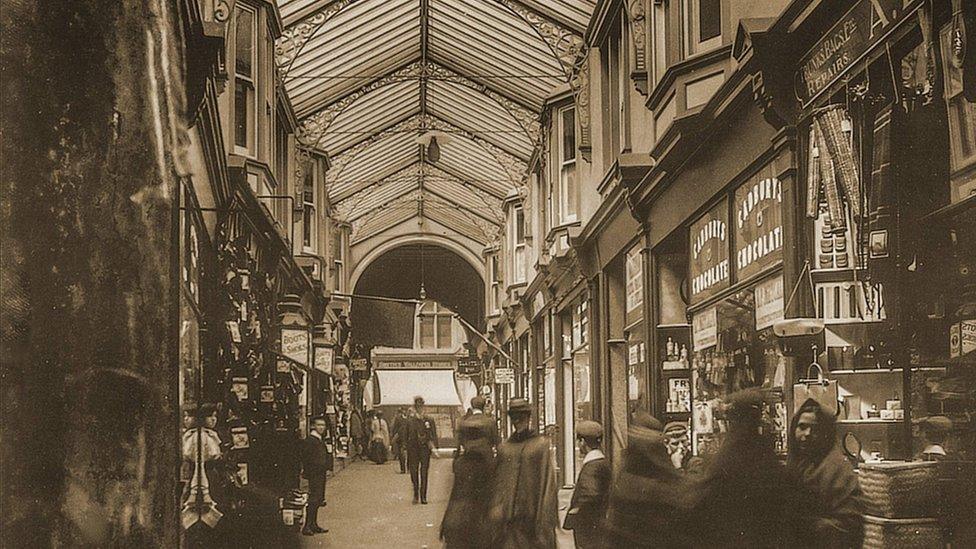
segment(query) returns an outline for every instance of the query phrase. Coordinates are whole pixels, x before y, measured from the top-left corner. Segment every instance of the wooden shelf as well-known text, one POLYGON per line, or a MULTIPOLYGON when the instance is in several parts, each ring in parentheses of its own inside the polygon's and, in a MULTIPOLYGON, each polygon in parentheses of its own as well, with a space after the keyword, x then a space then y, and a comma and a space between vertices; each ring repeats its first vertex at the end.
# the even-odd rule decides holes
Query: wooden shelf
POLYGON ((836 421, 839 424, 891 424, 893 425, 902 424, 905 422, 902 420, 886 420, 875 418, 869 419, 844 419, 836 421))

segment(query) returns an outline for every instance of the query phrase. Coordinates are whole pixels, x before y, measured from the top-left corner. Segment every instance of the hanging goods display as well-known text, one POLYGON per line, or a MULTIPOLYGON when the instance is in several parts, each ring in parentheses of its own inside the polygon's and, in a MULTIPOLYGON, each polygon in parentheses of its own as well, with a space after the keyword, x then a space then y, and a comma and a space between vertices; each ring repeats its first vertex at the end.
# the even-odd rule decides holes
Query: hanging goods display
POLYGON ((823 370, 817 362, 812 362, 808 368, 806 378, 800 380, 793 386, 794 398, 794 413, 809 399, 815 400, 823 409, 826 413, 836 416, 839 412, 839 388, 837 380, 826 379, 823 370), (816 378, 811 374, 815 368, 816 378))
POLYGON ((821 109, 814 117, 810 135, 806 215, 812 218, 817 217, 821 187, 827 203, 831 230, 837 233, 843 232, 846 228, 845 202, 852 215, 858 218, 861 214, 861 195, 856 158, 846 128, 850 123, 842 106, 831 105, 821 109))

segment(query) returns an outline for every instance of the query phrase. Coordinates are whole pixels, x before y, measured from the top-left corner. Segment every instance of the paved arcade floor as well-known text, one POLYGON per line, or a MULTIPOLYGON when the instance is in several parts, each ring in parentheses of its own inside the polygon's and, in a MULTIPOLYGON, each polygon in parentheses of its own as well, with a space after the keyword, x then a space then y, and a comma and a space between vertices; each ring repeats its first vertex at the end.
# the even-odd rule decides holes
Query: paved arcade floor
MULTIPOLYGON (((404 548, 409 549, 440 548, 442 545, 438 538, 440 523, 449 498, 452 483, 451 458, 432 459, 428 495, 429 505, 412 504, 412 485, 408 474, 399 474, 397 462, 388 462, 383 465, 359 462, 351 464, 328 481, 327 492, 328 505, 319 513, 320 523, 329 528, 329 533, 303 538, 303 548, 366 549, 404 548)), ((559 530, 559 548, 573 548, 571 533, 559 530)), ((561 494, 561 507, 568 503, 568 496, 561 494)))

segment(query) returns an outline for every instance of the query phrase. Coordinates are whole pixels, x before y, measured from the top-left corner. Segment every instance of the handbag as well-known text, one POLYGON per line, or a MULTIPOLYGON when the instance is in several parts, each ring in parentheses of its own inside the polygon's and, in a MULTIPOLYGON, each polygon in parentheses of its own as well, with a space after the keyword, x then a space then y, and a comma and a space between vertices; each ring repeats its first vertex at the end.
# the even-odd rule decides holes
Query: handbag
POLYGON ((808 368, 806 378, 798 381, 793 387, 794 414, 809 398, 815 400, 823 409, 827 413, 834 416, 838 415, 840 409, 839 404, 839 389, 837 380, 826 379, 823 370, 817 362, 812 362, 808 368), (815 368, 817 372, 815 377, 811 374, 815 368))

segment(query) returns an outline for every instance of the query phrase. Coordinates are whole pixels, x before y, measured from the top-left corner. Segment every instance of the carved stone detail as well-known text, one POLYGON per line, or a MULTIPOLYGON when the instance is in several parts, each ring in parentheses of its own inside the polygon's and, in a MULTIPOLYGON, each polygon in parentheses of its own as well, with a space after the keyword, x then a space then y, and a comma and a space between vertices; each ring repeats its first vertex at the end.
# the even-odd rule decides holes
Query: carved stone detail
POLYGON ((326 23, 343 9, 357 0, 338 0, 312 16, 299 22, 283 31, 281 35, 275 42, 275 59, 278 72, 282 78, 286 77, 294 61, 307 41, 326 23))
POLYGON ((646 59, 646 25, 645 0, 630 0, 627 4, 627 9, 631 27, 631 32, 634 48, 634 70, 638 72, 642 72, 647 70, 646 59))
POLYGON ((580 153, 586 161, 590 161, 592 148, 590 126, 590 100, 589 57, 584 57, 570 83, 573 91, 574 101, 576 108, 576 117, 578 129, 577 136, 577 142, 580 153))

